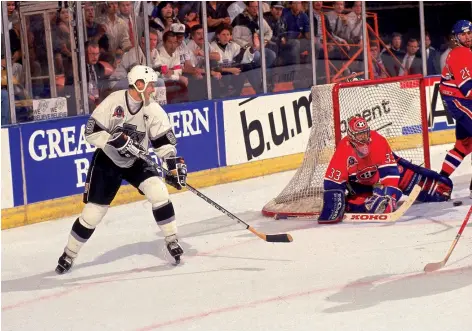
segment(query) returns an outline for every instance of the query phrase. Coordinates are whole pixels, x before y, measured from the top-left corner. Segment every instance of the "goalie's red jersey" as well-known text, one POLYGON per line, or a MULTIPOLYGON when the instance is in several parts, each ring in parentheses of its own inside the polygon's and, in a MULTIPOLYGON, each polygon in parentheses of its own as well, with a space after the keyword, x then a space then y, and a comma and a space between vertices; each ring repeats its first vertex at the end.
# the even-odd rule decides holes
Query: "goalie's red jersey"
POLYGON ((342 139, 339 143, 327 169, 325 176, 325 189, 344 188, 347 182, 356 182, 363 185, 370 186, 379 183, 386 186, 398 187, 400 177, 396 161, 389 144, 385 138, 375 131, 371 129, 371 134, 370 153, 364 158, 360 158, 350 143, 347 136, 342 139))
POLYGON ((446 63, 442 71, 440 86, 440 92, 444 95, 459 98, 472 99, 472 50, 466 47, 458 46, 449 53, 446 59, 446 63))

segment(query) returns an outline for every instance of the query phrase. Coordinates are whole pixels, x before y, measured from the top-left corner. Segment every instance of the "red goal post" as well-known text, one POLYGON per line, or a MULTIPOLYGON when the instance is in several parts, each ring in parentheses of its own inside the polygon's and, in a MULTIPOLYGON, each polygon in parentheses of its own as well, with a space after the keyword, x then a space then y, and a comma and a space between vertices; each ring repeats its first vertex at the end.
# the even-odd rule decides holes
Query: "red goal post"
POLYGON ((429 141, 425 86, 422 75, 411 75, 413 76, 396 77, 377 80, 363 80, 322 85, 312 87, 312 127, 308 143, 302 163, 291 180, 280 194, 265 205, 262 210, 263 216, 310 216, 319 214, 322 206, 323 188, 323 180, 326 169, 337 144, 346 133, 347 123, 352 116, 359 115, 365 118, 372 129, 376 130, 388 140, 394 152, 404 158, 416 164, 430 168, 429 141))

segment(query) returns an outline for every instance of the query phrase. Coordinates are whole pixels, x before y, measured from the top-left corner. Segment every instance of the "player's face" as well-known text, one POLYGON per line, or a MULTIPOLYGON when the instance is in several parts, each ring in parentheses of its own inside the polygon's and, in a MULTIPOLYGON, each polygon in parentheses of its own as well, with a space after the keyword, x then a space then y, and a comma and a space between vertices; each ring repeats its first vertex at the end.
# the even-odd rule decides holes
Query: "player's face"
POLYGON ((458 34, 458 38, 460 42, 463 46, 468 47, 470 48, 472 45, 472 31, 467 31, 469 32, 465 32, 458 34))
POLYGON ((367 144, 370 142, 370 135, 368 131, 364 131, 366 132, 361 132, 356 134, 355 136, 356 140, 360 142, 360 143, 367 144))
POLYGON ((152 93, 154 93, 155 89, 155 83, 153 82, 149 82, 144 92, 143 92, 145 100, 143 101, 148 102, 150 98, 152 93))

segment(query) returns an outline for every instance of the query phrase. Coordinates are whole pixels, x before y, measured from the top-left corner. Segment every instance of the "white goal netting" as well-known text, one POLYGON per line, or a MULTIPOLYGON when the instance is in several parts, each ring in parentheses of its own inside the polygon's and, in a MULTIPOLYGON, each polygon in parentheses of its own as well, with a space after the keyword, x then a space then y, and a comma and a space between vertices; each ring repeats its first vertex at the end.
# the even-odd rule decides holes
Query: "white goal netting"
POLYGON ((410 77, 406 79, 397 78, 372 81, 364 81, 323 85, 312 87, 312 126, 309 140, 302 164, 288 184, 280 194, 263 207, 262 213, 267 216, 283 215, 290 216, 317 215, 320 211, 322 206, 323 186, 323 178, 337 142, 345 135, 348 121, 352 116, 359 115, 365 118, 371 128, 386 137, 395 153, 400 156, 418 165, 428 164, 428 134, 424 96, 420 77, 410 77))

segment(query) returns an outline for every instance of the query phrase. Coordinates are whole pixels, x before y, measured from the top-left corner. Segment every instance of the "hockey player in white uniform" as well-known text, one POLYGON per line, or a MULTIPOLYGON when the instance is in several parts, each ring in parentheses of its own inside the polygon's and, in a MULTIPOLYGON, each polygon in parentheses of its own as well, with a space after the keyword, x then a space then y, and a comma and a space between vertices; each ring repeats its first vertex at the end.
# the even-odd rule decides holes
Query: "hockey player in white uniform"
POLYGON ((145 195, 152 206, 153 216, 164 235, 168 250, 178 264, 183 251, 177 240, 177 228, 173 206, 166 186, 155 169, 148 166, 138 155, 147 153, 149 142, 159 158, 164 160, 169 172, 165 179, 168 184, 180 190, 185 184, 187 170, 182 158, 176 156, 176 139, 166 113, 159 104, 152 101, 151 97, 158 74, 150 67, 138 65, 132 68, 128 75, 129 89, 112 93, 95 109, 87 123, 85 132, 86 140, 97 147, 91 161, 87 176, 83 198, 85 206, 82 212, 73 225, 64 252, 58 261, 56 272, 62 274, 70 269, 82 246, 92 235, 96 227, 105 215, 123 180, 127 181, 145 195))

